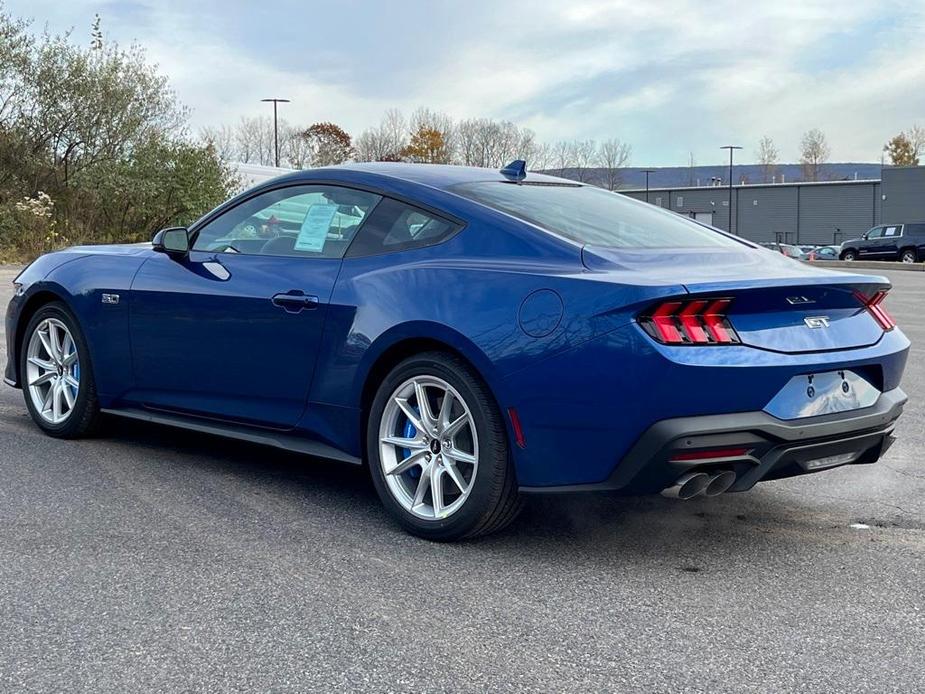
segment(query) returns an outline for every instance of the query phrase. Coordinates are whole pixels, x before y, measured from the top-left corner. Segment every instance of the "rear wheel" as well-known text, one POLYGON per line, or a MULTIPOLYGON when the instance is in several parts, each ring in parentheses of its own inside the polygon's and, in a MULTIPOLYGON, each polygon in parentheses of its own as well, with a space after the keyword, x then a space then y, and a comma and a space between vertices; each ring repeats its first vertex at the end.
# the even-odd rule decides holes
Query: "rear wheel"
POLYGON ((910 264, 916 263, 918 261, 916 249, 904 249, 901 253, 900 258, 901 262, 905 263, 910 264))
POLYGON ((842 253, 841 259, 845 261, 852 261, 856 260, 857 256, 856 251, 852 250, 847 250, 842 253))
POLYGON ((76 438, 87 434, 97 425, 100 416, 88 346, 77 322, 63 303, 55 302, 41 307, 29 321, 24 336, 20 365, 25 402, 33 420, 45 433, 58 438, 76 438))
POLYGON ((369 461, 374 484, 383 503, 396 520, 411 533, 431 540, 446 541, 482 535, 501 529, 513 520, 521 507, 502 418, 484 383, 463 361, 449 354, 431 352, 409 358, 394 368, 379 388, 371 407, 367 435, 369 461))

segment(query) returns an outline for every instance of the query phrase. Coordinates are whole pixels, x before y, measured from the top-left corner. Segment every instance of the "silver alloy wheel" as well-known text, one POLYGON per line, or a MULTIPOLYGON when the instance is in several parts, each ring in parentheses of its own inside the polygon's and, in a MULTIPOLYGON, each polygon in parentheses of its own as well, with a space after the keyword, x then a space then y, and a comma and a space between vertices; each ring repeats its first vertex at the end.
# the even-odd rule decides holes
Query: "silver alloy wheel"
POLYGON ((472 491, 476 477, 479 457, 477 432, 470 409, 458 392, 447 382, 437 377, 422 375, 407 380, 394 391, 384 409, 379 428, 380 462, 387 485, 393 497, 406 510, 418 517, 430 520, 446 518, 462 507, 472 491))
POLYGON ((915 252, 911 251, 905 251, 902 256, 901 261, 907 264, 911 264, 916 262, 916 256, 915 252))
POLYGON ((34 408, 44 420, 52 424, 60 424, 68 418, 74 409, 80 388, 80 366, 76 343, 67 327, 59 319, 49 318, 40 322, 31 335, 26 354, 26 382, 34 408))

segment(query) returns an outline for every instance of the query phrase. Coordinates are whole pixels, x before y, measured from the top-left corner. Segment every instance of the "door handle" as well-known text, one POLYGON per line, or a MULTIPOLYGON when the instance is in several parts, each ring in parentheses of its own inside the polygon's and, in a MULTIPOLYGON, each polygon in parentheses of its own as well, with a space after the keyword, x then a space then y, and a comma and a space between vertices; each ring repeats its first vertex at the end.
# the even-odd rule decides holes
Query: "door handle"
POLYGON ((293 290, 286 293, 281 293, 274 295, 271 299, 273 305, 281 308, 290 313, 298 313, 304 310, 311 310, 317 308, 319 304, 319 297, 305 294, 299 290, 293 290))

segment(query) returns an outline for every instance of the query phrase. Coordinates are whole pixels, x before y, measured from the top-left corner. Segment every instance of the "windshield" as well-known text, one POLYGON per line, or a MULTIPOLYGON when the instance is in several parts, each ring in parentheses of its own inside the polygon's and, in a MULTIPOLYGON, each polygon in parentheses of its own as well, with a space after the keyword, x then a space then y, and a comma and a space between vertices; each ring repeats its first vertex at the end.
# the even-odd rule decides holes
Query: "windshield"
POLYGON ((621 248, 667 248, 739 246, 735 240, 681 216, 613 192, 590 186, 559 184, 519 184, 497 181, 458 184, 450 189, 454 192, 514 216, 581 244, 621 248))

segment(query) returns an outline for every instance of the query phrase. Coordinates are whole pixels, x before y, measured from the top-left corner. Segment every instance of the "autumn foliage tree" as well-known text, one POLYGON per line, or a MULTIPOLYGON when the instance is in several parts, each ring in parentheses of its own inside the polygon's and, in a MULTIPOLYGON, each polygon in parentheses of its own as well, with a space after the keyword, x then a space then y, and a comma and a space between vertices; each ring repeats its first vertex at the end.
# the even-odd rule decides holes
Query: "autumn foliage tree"
POLYGON ((892 138, 885 146, 884 150, 888 155, 892 164, 896 166, 917 166, 919 163, 915 145, 911 139, 904 133, 900 133, 892 138))
POLYGON ((421 163, 444 164, 450 162, 450 155, 447 141, 443 133, 439 130, 426 126, 422 126, 412 133, 408 144, 402 151, 402 157, 414 162, 421 163))
POLYGON ((329 122, 320 122, 312 125, 304 131, 303 136, 308 146, 311 165, 315 167, 330 166, 340 164, 350 159, 353 153, 352 141, 350 135, 336 124, 329 122))

